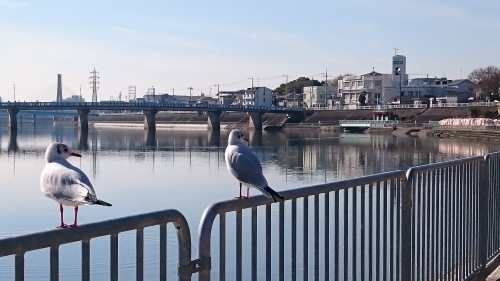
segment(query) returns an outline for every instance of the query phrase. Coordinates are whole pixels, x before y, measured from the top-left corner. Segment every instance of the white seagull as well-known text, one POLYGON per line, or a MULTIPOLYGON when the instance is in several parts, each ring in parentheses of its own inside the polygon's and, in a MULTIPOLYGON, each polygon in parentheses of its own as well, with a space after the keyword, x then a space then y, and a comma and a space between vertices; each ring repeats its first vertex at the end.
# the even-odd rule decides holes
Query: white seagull
POLYGON ((97 199, 95 192, 90 181, 83 171, 69 163, 66 159, 71 156, 81 157, 81 155, 69 149, 66 144, 56 142, 49 145, 45 152, 46 165, 41 174, 40 180, 41 190, 44 195, 58 202, 60 206, 61 225, 58 227, 65 228, 69 225, 64 224, 63 215, 63 205, 70 206, 74 206, 75 213, 74 218, 74 222, 69 227, 77 227, 78 205, 94 204, 106 206, 112 206, 110 203, 97 199))
POLYGON ((249 188, 252 187, 259 190, 268 197, 272 197, 275 202, 277 202, 276 197, 284 201, 284 197, 269 187, 266 179, 262 173, 262 167, 259 160, 243 142, 245 140, 244 135, 240 130, 236 129, 230 132, 228 140, 228 145, 225 151, 225 159, 228 170, 234 177, 240 181, 240 196, 235 198, 248 198, 249 194, 249 188), (242 184, 247 187, 247 196, 242 196, 241 193, 242 184))

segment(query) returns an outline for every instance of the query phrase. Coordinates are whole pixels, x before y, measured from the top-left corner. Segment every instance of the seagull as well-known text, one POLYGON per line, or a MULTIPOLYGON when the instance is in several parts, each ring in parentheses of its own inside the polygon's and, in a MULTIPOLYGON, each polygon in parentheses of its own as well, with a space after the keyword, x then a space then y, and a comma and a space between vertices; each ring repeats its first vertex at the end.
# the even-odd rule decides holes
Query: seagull
POLYGON ((46 164, 41 174, 40 179, 41 190, 44 195, 58 202, 60 206, 61 223, 59 228, 66 228, 69 226, 64 223, 63 216, 63 205, 68 206, 74 206, 74 223, 68 227, 77 227, 78 205, 93 205, 112 206, 111 204, 97 198, 92 185, 90 181, 83 171, 69 163, 66 159, 71 156, 81 157, 81 155, 71 150, 66 144, 55 142, 47 147, 45 154, 46 164))
POLYGON ((249 188, 252 187, 258 189, 266 196, 272 198, 277 203, 276 197, 284 201, 284 197, 269 187, 266 179, 262 173, 262 167, 260 162, 243 141, 248 141, 244 138, 244 134, 238 129, 235 129, 230 132, 228 140, 228 145, 225 151, 225 159, 228 171, 240 182, 240 197, 235 197, 240 199, 249 197, 249 188), (241 189, 243 184, 247 187, 247 197, 241 195, 241 189))

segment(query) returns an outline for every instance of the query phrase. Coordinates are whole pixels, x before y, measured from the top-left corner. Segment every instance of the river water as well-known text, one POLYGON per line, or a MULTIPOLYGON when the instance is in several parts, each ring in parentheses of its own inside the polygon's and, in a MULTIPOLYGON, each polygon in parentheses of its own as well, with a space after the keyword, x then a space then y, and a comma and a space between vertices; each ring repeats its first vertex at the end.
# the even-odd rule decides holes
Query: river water
MULTIPOLYGON (((238 193, 238 183, 225 168, 224 155, 229 131, 213 132, 202 130, 159 130, 152 134, 140 129, 105 128, 89 130, 88 134, 83 135, 74 127, 57 127, 42 124, 35 127, 24 124, 14 135, 5 127, 0 132, 0 163, 2 187, 0 214, 0 237, 9 237, 52 229, 59 224, 59 208, 57 203, 43 196, 40 191, 39 176, 45 164, 44 155, 47 144, 56 141, 63 142, 82 154, 82 158, 69 159, 71 163, 85 171, 93 183, 98 197, 113 204, 113 207, 91 206, 81 206, 79 214, 79 225, 166 209, 177 209, 187 218, 193 238, 193 248, 196 249, 197 230, 201 215, 206 207, 215 202, 231 199, 238 193)), ((267 132, 260 133, 249 131, 248 135, 250 139, 249 145, 261 162, 270 186, 278 191, 291 189, 382 172, 408 168, 412 166, 484 154, 497 151, 499 146, 496 142, 410 137, 398 137, 389 135, 350 134, 331 132, 303 131, 267 132)), ((80 271, 81 245, 62 245, 60 257, 60 280, 81 280, 80 271)), ((91 272, 93 280, 107 280, 109 275, 109 238, 95 241, 91 247, 91 272)), ((38 250, 26 255, 26 280, 49 280, 49 250, 38 250)), ((135 233, 120 236, 120 276, 135 275, 135 233)), ((157 246, 158 238, 145 231, 145 280, 157 280, 158 268, 157 246)), ((0 258, 0 280, 13 280, 14 261, 12 257, 0 258)), ((175 279, 176 255, 169 257, 169 272, 173 272, 170 280, 175 279)), ((73 213, 72 208, 65 208, 65 221, 71 224, 73 213)), ((175 243, 175 231, 169 230, 169 245, 175 243)), ((256 190, 251 190, 251 195, 259 194, 256 190)))

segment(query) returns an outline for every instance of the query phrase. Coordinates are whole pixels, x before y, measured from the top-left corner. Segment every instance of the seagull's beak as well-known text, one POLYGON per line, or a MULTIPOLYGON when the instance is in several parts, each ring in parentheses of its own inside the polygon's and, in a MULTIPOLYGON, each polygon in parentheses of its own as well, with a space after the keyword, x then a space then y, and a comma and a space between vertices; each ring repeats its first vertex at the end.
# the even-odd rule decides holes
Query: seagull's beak
POLYGON ((70 153, 71 156, 82 157, 79 153, 73 152, 70 153))
POLYGON ((247 138, 243 138, 244 141, 249 142, 249 139, 247 138))

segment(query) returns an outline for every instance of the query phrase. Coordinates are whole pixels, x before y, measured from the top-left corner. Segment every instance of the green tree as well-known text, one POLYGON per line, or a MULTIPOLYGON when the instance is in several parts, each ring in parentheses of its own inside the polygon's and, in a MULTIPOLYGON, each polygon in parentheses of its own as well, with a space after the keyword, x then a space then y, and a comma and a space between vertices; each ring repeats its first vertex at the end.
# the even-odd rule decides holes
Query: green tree
POLYGON ((474 83, 477 87, 476 92, 489 97, 498 99, 500 88, 500 68, 493 66, 488 66, 484 68, 478 68, 474 70, 469 74, 468 79, 474 83))
POLYGON ((288 84, 284 83, 282 84, 274 90, 274 92, 280 95, 286 94, 285 93, 287 89, 289 94, 290 93, 295 91, 295 93, 299 94, 303 93, 303 88, 309 86, 321 86, 322 84, 320 81, 316 80, 312 80, 309 78, 305 77, 301 77, 297 79, 292 81, 289 81, 288 84))

